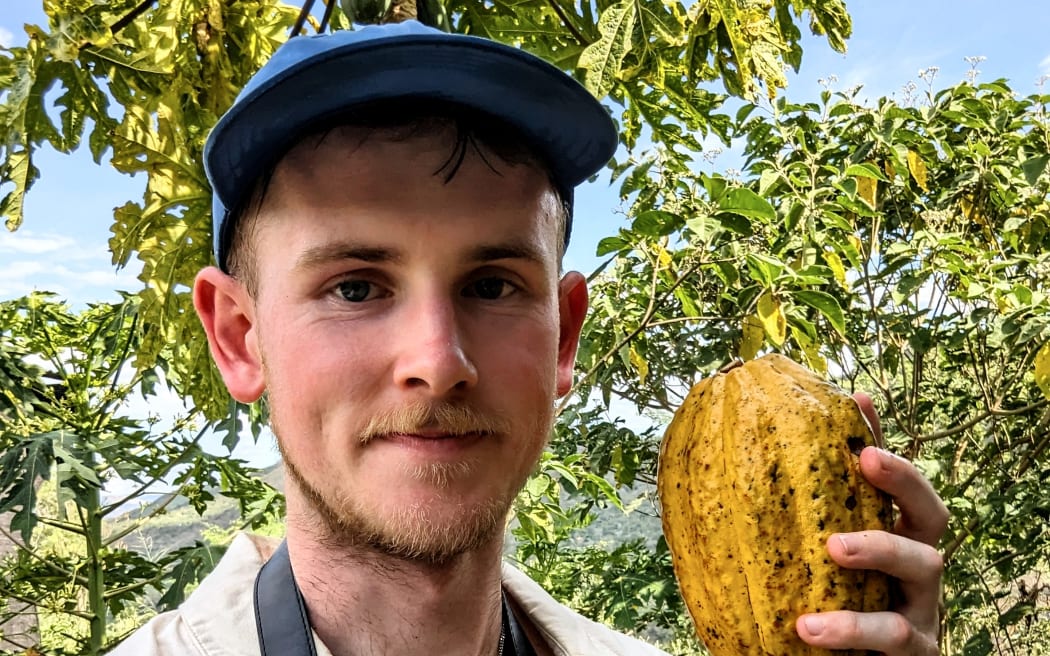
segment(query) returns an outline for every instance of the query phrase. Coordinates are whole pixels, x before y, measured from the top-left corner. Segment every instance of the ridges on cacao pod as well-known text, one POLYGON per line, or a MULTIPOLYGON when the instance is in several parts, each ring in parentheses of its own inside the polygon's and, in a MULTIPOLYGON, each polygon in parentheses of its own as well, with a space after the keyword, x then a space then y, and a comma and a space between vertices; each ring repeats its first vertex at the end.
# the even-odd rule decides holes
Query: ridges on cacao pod
POLYGON ((879 572, 840 568, 828 555, 825 544, 833 533, 863 530, 889 530, 892 524, 892 500, 865 481, 859 469, 859 454, 865 446, 876 444, 871 428, 851 396, 782 355, 768 355, 702 380, 692 388, 667 430, 661 447, 658 480, 664 534, 669 546, 677 580, 699 636, 713 656, 807 656, 831 653, 804 644, 795 631, 795 619, 803 613, 847 609, 861 611, 887 610, 890 602, 888 577, 879 572))

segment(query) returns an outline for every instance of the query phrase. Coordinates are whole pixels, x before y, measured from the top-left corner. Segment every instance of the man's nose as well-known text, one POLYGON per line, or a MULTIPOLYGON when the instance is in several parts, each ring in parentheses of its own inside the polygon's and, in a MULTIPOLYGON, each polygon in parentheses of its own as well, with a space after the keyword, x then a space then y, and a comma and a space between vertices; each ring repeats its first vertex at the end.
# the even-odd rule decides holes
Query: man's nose
POLYGON ((477 368, 469 356, 460 317, 457 316, 454 300, 445 298, 438 299, 432 298, 408 304, 398 336, 390 336, 401 343, 394 372, 395 382, 398 386, 434 397, 441 397, 465 391, 474 386, 479 378, 477 368))

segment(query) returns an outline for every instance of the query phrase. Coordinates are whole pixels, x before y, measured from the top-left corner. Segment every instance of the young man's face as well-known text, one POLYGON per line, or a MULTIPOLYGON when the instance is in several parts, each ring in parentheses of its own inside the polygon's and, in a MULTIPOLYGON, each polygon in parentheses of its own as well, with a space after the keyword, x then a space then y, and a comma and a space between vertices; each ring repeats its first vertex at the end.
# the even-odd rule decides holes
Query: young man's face
POLYGON ((484 159, 471 147, 458 173, 448 183, 436 172, 449 157, 453 137, 450 133, 390 141, 346 127, 295 149, 278 166, 252 235, 258 290, 254 299, 239 303, 246 363, 221 368, 234 396, 247 401, 265 389, 293 491, 334 538, 368 543, 388 552, 440 562, 501 535, 508 507, 536 462, 549 434, 554 400, 567 391, 587 297, 582 277, 573 273, 559 281, 559 243, 556 202, 545 174, 532 167, 507 165, 490 154, 484 159))

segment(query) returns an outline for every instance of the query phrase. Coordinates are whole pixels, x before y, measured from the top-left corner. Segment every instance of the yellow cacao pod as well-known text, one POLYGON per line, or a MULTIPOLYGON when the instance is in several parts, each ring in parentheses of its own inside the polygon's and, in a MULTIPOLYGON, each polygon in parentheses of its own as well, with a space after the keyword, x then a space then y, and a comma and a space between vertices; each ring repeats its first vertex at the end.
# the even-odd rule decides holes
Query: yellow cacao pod
POLYGON ((769 355, 707 378, 694 386, 666 432, 660 453, 658 483, 664 534, 671 552, 676 578, 701 640, 713 656, 812 656, 832 653, 806 645, 796 634, 795 619, 803 613, 847 609, 861 611, 887 610, 890 602, 888 578, 879 572, 843 569, 830 559, 825 546, 832 533, 891 528, 892 500, 864 480, 858 467, 860 450, 875 443, 870 426, 852 397, 784 356, 769 355))

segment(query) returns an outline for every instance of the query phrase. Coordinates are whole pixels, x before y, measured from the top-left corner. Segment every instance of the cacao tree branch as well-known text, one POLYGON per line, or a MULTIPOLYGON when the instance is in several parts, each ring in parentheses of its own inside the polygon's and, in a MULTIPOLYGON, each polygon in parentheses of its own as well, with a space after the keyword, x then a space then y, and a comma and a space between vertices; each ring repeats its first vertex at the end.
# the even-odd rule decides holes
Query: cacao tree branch
POLYGON ((653 321, 648 324, 650 328, 681 323, 687 323, 697 321, 710 321, 708 322, 723 321, 742 320, 744 315, 731 317, 710 315, 708 316, 689 316, 675 317, 653 321))
MULTIPOLYGON (((1024 457, 1013 475, 1014 480, 1019 478, 1028 471, 1031 467, 1050 446, 1050 431, 1046 431, 1050 424, 1050 410, 1044 414, 1036 428, 1037 434, 1042 433, 1040 439, 1024 457)), ((943 552, 945 561, 949 561, 954 554, 962 545, 983 523, 983 519, 979 516, 975 516, 967 524, 945 547, 943 552)))
POLYGON ((658 281, 659 267, 654 267, 653 280, 651 287, 652 291, 647 309, 637 326, 622 338, 601 356, 591 368, 575 381, 569 391, 562 400, 556 410, 555 415, 559 415, 565 410, 573 393, 577 391, 583 382, 587 381, 595 374, 605 361, 612 357, 625 345, 647 328, 658 303, 665 299, 691 275, 703 265, 709 262, 705 260, 698 260, 679 275, 675 281, 658 297, 655 292, 656 285, 658 281))
POLYGON ((1010 410, 1005 410, 994 408, 989 409, 965 422, 952 428, 925 435, 918 436, 914 438, 917 442, 924 443, 954 436, 971 428, 980 422, 991 417, 1006 417, 1024 414, 1041 408, 1047 405, 1050 401, 1045 399, 1023 407, 1010 410))
POLYGON ((951 541, 946 544, 943 550, 943 558, 946 563, 950 562, 954 554, 982 523, 981 517, 975 515, 962 530, 953 537, 951 541))

